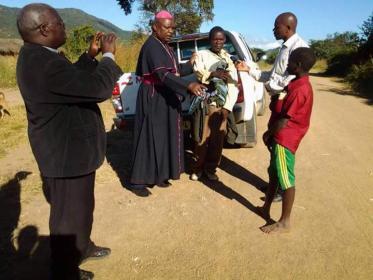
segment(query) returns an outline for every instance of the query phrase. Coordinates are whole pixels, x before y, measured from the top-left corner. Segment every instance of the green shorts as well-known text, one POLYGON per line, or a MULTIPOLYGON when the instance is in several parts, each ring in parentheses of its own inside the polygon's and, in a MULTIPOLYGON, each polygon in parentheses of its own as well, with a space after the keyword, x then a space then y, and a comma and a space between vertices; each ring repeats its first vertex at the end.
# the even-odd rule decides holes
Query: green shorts
POLYGON ((270 182, 275 183, 280 186, 282 190, 286 190, 290 188, 295 186, 295 175, 294 171, 295 161, 295 155, 291 151, 284 147, 274 142, 271 147, 271 156, 270 165, 268 169, 269 176, 270 182))

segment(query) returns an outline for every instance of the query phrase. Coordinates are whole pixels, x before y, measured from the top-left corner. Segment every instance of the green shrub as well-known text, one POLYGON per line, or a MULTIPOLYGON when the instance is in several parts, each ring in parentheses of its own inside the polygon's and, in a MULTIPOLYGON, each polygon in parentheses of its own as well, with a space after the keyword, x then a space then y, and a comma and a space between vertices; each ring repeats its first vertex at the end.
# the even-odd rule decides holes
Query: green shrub
POLYGON ((344 77, 350 72, 353 65, 356 59, 357 51, 345 50, 339 52, 335 54, 327 60, 328 67, 326 73, 332 75, 341 76, 339 77, 344 77))
POLYGON ((347 80, 351 85, 353 89, 356 93, 366 97, 372 100, 373 100, 373 60, 372 58, 363 64, 359 65, 355 65, 353 66, 351 71, 346 78, 347 80))
POLYGON ((75 62, 84 51, 88 50, 90 43, 92 38, 95 33, 95 31, 92 26, 86 25, 82 26, 79 26, 75 28, 68 34, 68 38, 65 45, 63 47, 65 54, 70 60, 70 61, 75 62))
POLYGON ((344 77, 350 72, 352 65, 356 62, 358 49, 359 45, 359 37, 357 33, 353 32, 346 32, 342 33, 336 33, 327 36, 325 40, 310 40, 310 46, 313 50, 318 60, 319 59, 326 59, 327 63, 327 69, 326 73, 331 75, 335 75, 344 77))

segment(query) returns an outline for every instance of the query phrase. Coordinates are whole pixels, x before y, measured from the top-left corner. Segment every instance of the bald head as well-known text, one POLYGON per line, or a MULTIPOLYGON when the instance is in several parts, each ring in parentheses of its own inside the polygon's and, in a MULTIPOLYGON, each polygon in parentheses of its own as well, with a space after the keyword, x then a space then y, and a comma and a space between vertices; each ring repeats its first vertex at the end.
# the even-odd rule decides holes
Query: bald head
POLYGON ((281 39, 285 41, 292 36, 292 35, 296 33, 297 22, 297 18, 293 13, 289 12, 285 12, 277 16, 275 22, 273 31, 275 36, 277 40, 281 39))
POLYGON ((39 3, 34 3, 36 4, 31 4, 27 5, 20 10, 17 16, 17 24, 18 30, 21 36, 24 40, 30 37, 37 32, 38 27, 45 21, 45 15, 49 10, 54 9, 48 5, 39 3))
POLYGON ((275 19, 280 21, 284 24, 288 25, 291 30, 295 33, 296 32, 297 22, 297 18, 294 14, 290 12, 286 12, 279 15, 279 16, 275 19))
POLYGON ((40 3, 36 3, 27 5, 20 10, 17 16, 17 25, 19 33, 25 42, 36 43, 51 47, 58 47, 65 42, 66 36, 63 22, 61 18, 55 9, 48 5, 40 3))

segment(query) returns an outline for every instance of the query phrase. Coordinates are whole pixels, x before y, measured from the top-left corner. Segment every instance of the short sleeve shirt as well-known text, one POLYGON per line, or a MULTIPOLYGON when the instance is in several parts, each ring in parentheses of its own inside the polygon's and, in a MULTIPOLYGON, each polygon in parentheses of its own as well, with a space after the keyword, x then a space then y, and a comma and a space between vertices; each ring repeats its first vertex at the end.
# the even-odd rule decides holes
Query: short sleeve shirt
POLYGON ((287 148, 293 153, 295 153, 302 139, 308 130, 309 128, 313 102, 313 91, 307 75, 290 82, 287 88, 287 93, 284 99, 279 99, 279 98, 272 100, 270 108, 271 108, 272 113, 269 125, 270 126, 276 121, 282 118, 289 118, 286 126, 276 133, 274 137, 275 142, 287 148))

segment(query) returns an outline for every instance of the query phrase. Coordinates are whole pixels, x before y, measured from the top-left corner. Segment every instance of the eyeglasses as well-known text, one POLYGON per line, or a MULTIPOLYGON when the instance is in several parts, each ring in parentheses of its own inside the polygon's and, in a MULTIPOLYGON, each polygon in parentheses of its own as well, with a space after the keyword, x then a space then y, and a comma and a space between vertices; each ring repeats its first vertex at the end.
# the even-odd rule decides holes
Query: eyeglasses
POLYGON ((35 30, 39 29, 44 25, 55 25, 62 26, 65 30, 65 23, 61 20, 59 20, 54 22, 42 23, 40 24, 31 30, 35 30))

